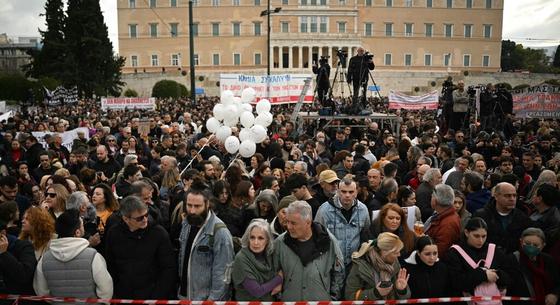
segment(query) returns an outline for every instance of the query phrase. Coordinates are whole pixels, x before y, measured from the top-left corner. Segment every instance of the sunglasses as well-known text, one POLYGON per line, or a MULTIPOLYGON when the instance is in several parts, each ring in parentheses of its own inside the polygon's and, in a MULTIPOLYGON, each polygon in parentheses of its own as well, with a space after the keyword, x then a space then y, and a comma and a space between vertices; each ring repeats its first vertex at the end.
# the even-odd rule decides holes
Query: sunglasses
POLYGON ((57 195, 58 194, 54 193, 45 192, 45 197, 55 198, 57 195))
POLYGON ((144 220, 144 218, 148 218, 149 213, 147 212, 146 214, 136 217, 128 217, 130 218, 136 221, 136 222, 140 222, 144 220))

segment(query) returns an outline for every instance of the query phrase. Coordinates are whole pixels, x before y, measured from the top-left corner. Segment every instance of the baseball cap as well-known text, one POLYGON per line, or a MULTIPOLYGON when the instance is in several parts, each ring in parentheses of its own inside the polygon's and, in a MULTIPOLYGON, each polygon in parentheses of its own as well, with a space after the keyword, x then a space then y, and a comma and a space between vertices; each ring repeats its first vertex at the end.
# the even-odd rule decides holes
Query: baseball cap
POLYGON ((320 183, 323 182, 331 183, 340 180, 336 174, 333 170, 325 170, 321 172, 319 176, 319 181, 320 183))

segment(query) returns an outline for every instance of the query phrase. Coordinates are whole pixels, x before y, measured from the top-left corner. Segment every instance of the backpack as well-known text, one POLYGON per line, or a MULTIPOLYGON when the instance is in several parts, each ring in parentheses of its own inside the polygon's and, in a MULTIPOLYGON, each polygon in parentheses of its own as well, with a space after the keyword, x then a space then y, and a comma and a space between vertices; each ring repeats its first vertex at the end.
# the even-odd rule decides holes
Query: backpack
MULTIPOLYGON (((213 235, 209 235, 209 243, 213 248, 214 242, 214 237, 218 230, 225 228, 227 229, 227 226, 223 223, 216 223, 214 226, 213 231, 213 235)), ((232 238, 234 249, 234 254, 239 252, 242 247, 241 240, 241 238, 232 236, 232 238)))
MULTIPOLYGON (((505 295, 505 291, 500 291, 497 286, 497 284, 485 281, 474 288, 474 296, 484 296, 484 297, 505 295)), ((465 260, 473 269, 479 268, 482 260, 477 263, 458 245, 454 245, 450 248, 454 248, 465 260)), ((491 266, 494 256, 496 245, 489 242, 487 255, 484 261, 484 268, 488 270, 491 266)), ((489 301, 485 301, 467 302, 471 305, 502 305, 502 301, 494 300, 489 301)), ((464 296, 471 296, 469 293, 463 292, 464 296)))

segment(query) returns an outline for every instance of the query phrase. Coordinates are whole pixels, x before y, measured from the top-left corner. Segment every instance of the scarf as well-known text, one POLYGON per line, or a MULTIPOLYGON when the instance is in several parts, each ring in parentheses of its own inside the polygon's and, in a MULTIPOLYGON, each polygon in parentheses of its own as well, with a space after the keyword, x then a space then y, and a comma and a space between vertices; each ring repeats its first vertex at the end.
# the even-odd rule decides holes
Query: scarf
POLYGON ((377 251, 377 247, 371 247, 368 252, 368 257, 374 269, 378 271, 380 275, 380 280, 383 281, 391 281, 391 278, 394 272, 394 268, 393 265, 387 264, 382 258, 377 251))
POLYGON ((547 293, 551 291, 553 286, 552 281, 549 274, 545 271, 544 261, 541 255, 537 255, 536 261, 532 261, 523 251, 520 251, 520 260, 523 265, 527 266, 533 276, 532 280, 533 288, 534 292, 535 304, 545 304, 545 297, 547 293))

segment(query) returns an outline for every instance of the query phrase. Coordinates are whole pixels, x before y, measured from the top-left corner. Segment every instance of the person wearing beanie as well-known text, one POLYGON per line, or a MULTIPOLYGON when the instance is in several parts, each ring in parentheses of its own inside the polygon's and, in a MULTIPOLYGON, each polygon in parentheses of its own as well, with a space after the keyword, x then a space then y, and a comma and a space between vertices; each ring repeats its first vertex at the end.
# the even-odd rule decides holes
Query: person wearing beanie
POLYGON ((72 209, 62 213, 56 220, 55 227, 58 238, 51 241, 50 247, 38 262, 33 282, 33 286, 37 295, 48 295, 59 297, 96 298, 109 299, 113 297, 113 283, 112 278, 107 269, 105 259, 94 249, 89 246, 89 241, 83 238, 84 232, 84 226, 78 210, 72 209), (75 272, 66 272, 70 270, 75 272))
POLYGON ((284 197, 279 201, 276 213, 276 217, 272 220, 271 225, 271 229, 272 233, 275 238, 286 231, 286 227, 287 221, 286 217, 285 210, 289 205, 291 203, 297 200, 294 195, 290 195, 284 197))

